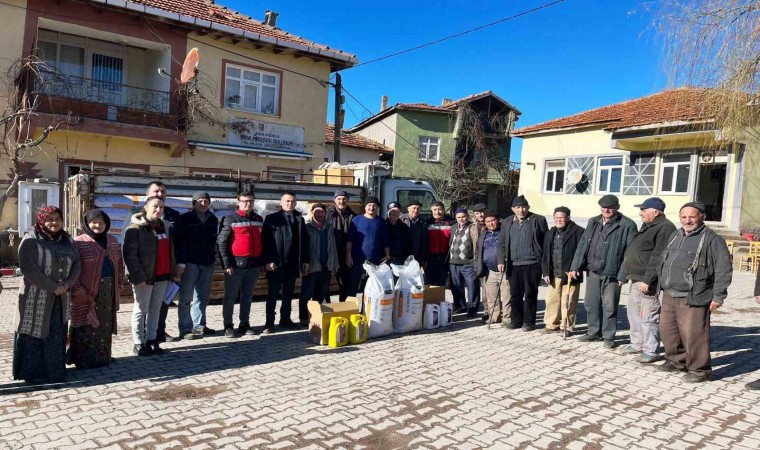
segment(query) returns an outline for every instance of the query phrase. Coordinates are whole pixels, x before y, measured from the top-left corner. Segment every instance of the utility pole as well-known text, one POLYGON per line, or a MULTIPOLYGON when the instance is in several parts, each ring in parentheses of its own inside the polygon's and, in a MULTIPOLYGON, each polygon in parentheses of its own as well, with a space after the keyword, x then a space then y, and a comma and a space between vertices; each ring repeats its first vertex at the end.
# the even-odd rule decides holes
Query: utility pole
POLYGON ((334 154, 333 158, 334 162, 340 163, 340 148, 341 134, 343 123, 344 112, 342 106, 344 99, 342 92, 342 82, 340 72, 335 73, 336 78, 334 86, 335 91, 334 120, 335 125, 334 128, 334 154))

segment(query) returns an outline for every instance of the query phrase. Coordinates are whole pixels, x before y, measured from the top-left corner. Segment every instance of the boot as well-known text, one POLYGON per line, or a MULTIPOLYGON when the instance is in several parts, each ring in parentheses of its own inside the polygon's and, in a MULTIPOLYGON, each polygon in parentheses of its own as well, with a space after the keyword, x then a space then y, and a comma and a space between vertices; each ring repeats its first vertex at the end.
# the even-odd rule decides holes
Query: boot
POLYGON ((161 349, 158 341, 157 340, 147 341, 147 346, 152 355, 156 355, 165 353, 165 350, 161 349))
POLYGON ((152 356, 152 354, 147 344, 135 344, 133 350, 136 355, 140 357, 151 356, 152 356))

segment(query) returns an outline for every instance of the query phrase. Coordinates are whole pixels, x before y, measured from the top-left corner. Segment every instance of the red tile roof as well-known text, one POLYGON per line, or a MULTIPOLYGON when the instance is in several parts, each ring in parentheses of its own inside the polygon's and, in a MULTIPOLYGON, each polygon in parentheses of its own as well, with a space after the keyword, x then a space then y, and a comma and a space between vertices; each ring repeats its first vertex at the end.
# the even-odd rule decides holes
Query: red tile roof
MULTIPOLYGON (((341 133, 341 146, 347 146, 361 149, 365 149, 383 153, 393 153, 393 149, 382 144, 355 133, 349 133, 347 134, 341 133)), ((327 123, 325 131, 325 142, 331 145, 334 141, 334 126, 327 123)))
POLYGON ((665 91, 641 98, 606 106, 515 130, 512 134, 516 136, 520 136, 548 130, 564 129, 596 125, 603 126, 605 130, 609 130, 679 121, 701 121, 713 119, 715 115, 708 106, 711 102, 706 101, 711 93, 715 92, 704 88, 683 87, 665 91))
POLYGON ((133 3, 155 8, 172 13, 179 14, 252 33, 256 33, 290 43, 299 44, 330 51, 348 57, 355 57, 355 55, 331 48, 327 45, 319 44, 289 33, 279 28, 264 25, 262 22, 221 5, 215 4, 213 0, 130 0, 126 3, 133 3))

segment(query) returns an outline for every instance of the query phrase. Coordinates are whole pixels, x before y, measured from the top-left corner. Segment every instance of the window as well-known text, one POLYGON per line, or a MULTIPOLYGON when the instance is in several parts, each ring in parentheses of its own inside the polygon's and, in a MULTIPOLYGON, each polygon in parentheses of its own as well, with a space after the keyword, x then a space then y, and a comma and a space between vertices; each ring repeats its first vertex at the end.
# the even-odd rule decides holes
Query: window
POLYGON ((598 159, 597 193, 607 194, 608 193, 620 193, 623 169, 623 157, 607 157, 598 159))
POLYGON ((688 192, 690 165, 690 154, 667 156, 662 158, 660 168, 660 193, 669 194, 684 194, 688 192))
POLYGON ((435 137, 421 136, 419 138, 419 146, 418 159, 425 161, 439 161, 439 138, 435 137))
POLYGON ((262 114, 279 115, 278 107, 279 103, 280 79, 279 74, 241 67, 227 64, 226 69, 224 104, 226 108, 253 112, 262 114))
POLYGON ((554 161, 547 161, 545 166, 544 191, 548 193, 564 193, 565 165, 564 160, 556 160, 554 161))
POLYGON ((397 191, 397 200, 404 208, 413 201, 418 201, 422 204, 421 209, 422 216, 426 219, 431 216, 430 212, 432 203, 436 200, 432 192, 425 190, 407 190, 406 189, 397 191))

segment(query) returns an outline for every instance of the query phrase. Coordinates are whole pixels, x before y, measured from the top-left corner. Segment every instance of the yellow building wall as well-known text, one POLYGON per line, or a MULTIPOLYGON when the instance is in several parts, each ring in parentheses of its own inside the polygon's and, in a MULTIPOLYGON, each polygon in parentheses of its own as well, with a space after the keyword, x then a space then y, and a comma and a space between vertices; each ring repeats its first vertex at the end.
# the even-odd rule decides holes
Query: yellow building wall
POLYGON ((760 126, 753 129, 747 129, 743 134, 740 140, 745 143, 744 164, 744 172, 741 187, 741 192, 742 200, 741 204, 739 225, 742 227, 760 227, 760 126))
MULTIPOLYGON (((599 200, 604 194, 576 195, 543 192, 544 174, 544 165, 546 160, 582 156, 625 156, 627 152, 611 148, 611 134, 601 129, 583 130, 527 137, 523 139, 519 193, 527 198, 534 213, 551 216, 556 207, 565 206, 571 209, 573 218, 586 219, 600 214, 599 200)), ((677 221, 677 211, 680 206, 690 200, 689 195, 658 194, 656 188, 653 196, 659 196, 666 204, 666 214, 672 221, 677 221)), ((633 206, 641 203, 650 196, 627 195, 617 194, 621 205, 620 211, 625 215, 638 220, 639 209, 633 206)), ((657 159, 656 176, 656 186, 659 172, 659 159, 657 159)))
MULTIPOLYGON (((302 127, 306 130, 304 138, 306 152, 314 155, 313 160, 299 161, 272 158, 248 160, 245 170, 262 171, 268 166, 293 167, 307 171, 316 167, 323 162, 326 117, 329 87, 309 78, 282 70, 280 94, 281 98, 279 116, 248 113, 220 108, 218 120, 226 122, 233 118, 247 118, 271 123, 302 127)), ((252 66, 275 72, 281 70, 266 64, 269 63, 322 80, 330 80, 330 65, 326 62, 317 62, 307 57, 296 58, 292 55, 274 53, 255 49, 244 43, 233 44, 213 39, 209 36, 202 36, 191 34, 188 39, 188 50, 194 47, 199 48, 200 58, 198 69, 201 73, 199 87, 203 95, 217 106, 222 106, 223 69, 225 60, 236 64, 252 66)), ((220 143, 227 143, 227 135, 222 127, 196 122, 188 133, 188 140, 195 140, 220 143)), ((231 167, 240 167, 240 159, 231 167)))

